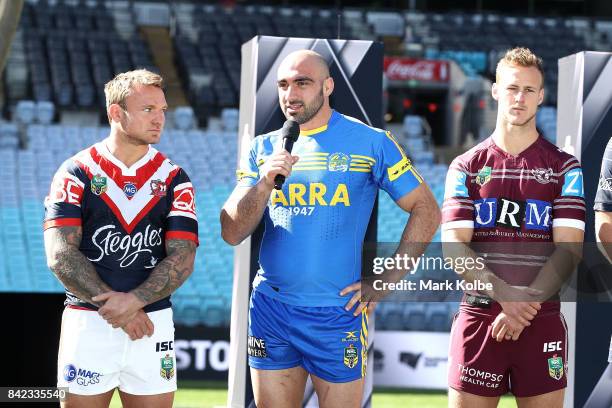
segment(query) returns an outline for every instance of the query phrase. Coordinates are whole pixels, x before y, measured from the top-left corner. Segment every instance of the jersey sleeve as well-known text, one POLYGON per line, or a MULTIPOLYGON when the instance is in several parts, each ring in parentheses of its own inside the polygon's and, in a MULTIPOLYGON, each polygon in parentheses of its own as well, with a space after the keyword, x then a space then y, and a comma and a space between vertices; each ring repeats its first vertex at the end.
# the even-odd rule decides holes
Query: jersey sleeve
POLYGON ((176 176, 171 184, 172 188, 171 195, 172 203, 167 218, 167 227, 165 235, 165 240, 177 239, 190 240, 199 245, 198 236, 198 221, 196 211, 195 194, 193 186, 188 176, 182 168, 176 176))
POLYGON ((553 227, 571 227, 584 230, 586 210, 584 195, 583 173, 579 162, 575 157, 571 156, 561 167, 559 174, 559 191, 557 197, 553 203, 553 227))
POLYGON ((424 181, 402 148, 391 133, 387 131, 382 139, 377 161, 374 165, 373 172, 375 178, 378 186, 384 190, 396 201, 416 188, 424 181))
POLYGON ((445 185, 445 192, 442 210, 442 229, 469 228, 474 228, 474 200, 470 197, 469 188, 469 174, 467 165, 457 157, 451 164, 447 173, 445 185))
POLYGON ((600 175, 596 194, 594 202, 594 210, 608 212, 612 212, 612 137, 609 141, 603 156, 600 175))
POLYGON ((82 226, 82 213, 81 208, 83 200, 85 189, 89 183, 87 176, 71 158, 63 164, 58 170, 53 177, 49 192, 44 202, 45 208, 45 214, 43 228, 44 230, 55 227, 70 226, 82 226))
POLYGON ((257 139, 252 139, 249 149, 244 151, 241 156, 239 166, 236 172, 237 182, 237 186, 252 187, 259 181, 259 167, 257 161, 257 145, 258 147, 257 139))

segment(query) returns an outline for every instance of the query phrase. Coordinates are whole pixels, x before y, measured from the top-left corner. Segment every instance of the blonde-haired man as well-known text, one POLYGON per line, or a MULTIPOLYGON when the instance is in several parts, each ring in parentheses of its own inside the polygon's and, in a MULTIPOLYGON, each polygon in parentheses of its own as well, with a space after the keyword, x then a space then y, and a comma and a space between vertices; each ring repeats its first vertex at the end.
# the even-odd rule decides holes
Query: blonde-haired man
MULTIPOLYGON (((558 291, 563 282, 564 275, 578 260, 583 239, 585 208, 580 164, 576 158, 560 150, 539 135, 535 123, 536 112, 544 97, 542 61, 527 48, 515 48, 507 52, 497 65, 496 82, 492 87, 492 96, 498 103, 497 127, 491 137, 455 159, 450 166, 447 177, 442 226, 444 244, 453 243, 455 249, 469 242, 477 243, 486 253, 486 268, 459 274, 464 280, 489 285, 487 290, 466 292, 451 331, 448 378, 450 407, 496 407, 501 396, 511 390, 519 407, 562 407, 567 370, 567 331, 558 300, 558 291)), ((464 249, 464 253, 474 256, 473 252, 464 249)))
POLYGON ((186 172, 151 146, 159 141, 164 124, 167 106, 160 76, 145 70, 135 70, 118 75, 105 85, 107 113, 112 130, 107 138, 68 159, 55 175, 49 195, 45 201, 44 239, 49 267, 65 286, 67 297, 63 318, 58 364, 58 386, 69 387, 69 395, 63 407, 107 407, 117 386, 124 407, 171 407, 176 386, 176 367, 173 347, 174 333, 170 296, 192 273, 198 239, 193 187, 186 172))

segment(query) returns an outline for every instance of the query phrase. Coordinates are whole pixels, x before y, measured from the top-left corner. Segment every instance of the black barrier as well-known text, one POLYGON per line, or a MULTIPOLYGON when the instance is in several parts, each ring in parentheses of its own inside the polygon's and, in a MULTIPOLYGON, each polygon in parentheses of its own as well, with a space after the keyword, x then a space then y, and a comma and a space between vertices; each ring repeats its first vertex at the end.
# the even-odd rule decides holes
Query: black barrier
POLYGON ((175 340, 173 345, 176 357, 176 363, 179 380, 208 380, 227 381, 229 361, 229 328, 212 328, 204 326, 199 326, 191 327, 179 325, 175 325, 175 340))
MULTIPOLYGON (((559 84, 564 84, 558 88, 558 126, 557 145, 573 151, 582 164, 586 207, 585 241, 595 242, 593 205, 598 182, 603 153, 611 135, 612 123, 612 98, 610 98, 610 86, 612 75, 611 52, 581 52, 559 59, 559 84)), ((606 366, 605 358, 593 358, 592 355, 605 355, 612 330, 612 305, 608 302, 589 302, 591 287, 606 284, 597 281, 603 274, 592 275, 580 273, 578 287, 580 292, 576 309, 576 317, 575 326, 568 320, 569 328, 575 327, 575 369, 574 406, 582 407, 593 390, 606 366)))

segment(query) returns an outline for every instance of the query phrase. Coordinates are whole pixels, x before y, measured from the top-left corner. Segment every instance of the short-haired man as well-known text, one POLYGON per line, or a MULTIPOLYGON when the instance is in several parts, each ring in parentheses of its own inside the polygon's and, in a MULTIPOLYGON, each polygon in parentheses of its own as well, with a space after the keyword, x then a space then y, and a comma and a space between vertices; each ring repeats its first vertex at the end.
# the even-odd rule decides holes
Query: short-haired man
POLYGON ((367 316, 361 298, 360 278, 362 245, 378 188, 386 190, 401 208, 412 213, 397 250, 408 254, 410 243, 430 242, 439 222, 439 209, 431 193, 400 146, 389 132, 373 128, 330 109, 329 98, 334 86, 326 61, 314 51, 302 50, 290 54, 281 62, 277 74, 279 102, 283 113, 300 124, 300 135, 291 153, 281 149, 279 131, 256 137, 243 157, 238 173, 239 183, 224 206, 221 216, 223 238, 234 246, 250 235, 263 218, 265 229, 259 259, 260 269, 254 281, 249 314, 249 357, 255 400, 258 407, 300 407, 307 378, 310 373, 321 407, 360 407, 367 349, 367 316), (274 179, 279 173, 287 178, 282 190, 274 190, 274 179))
POLYGON ((66 307, 63 315, 58 364, 58 386, 70 388, 64 407, 107 407, 117 386, 125 407, 171 407, 176 386, 176 366, 173 348, 174 332, 170 296, 192 273, 198 239, 193 187, 185 171, 149 145, 159 142, 167 108, 160 75, 144 70, 135 70, 118 75, 105 85, 107 113, 111 128, 107 138, 68 159, 55 174, 49 195, 45 201, 44 236, 48 265, 66 289, 66 307))
POLYGON ((567 331, 558 300, 558 291, 565 275, 558 265, 565 265, 569 271, 579 258, 583 239, 585 209, 581 167, 578 160, 547 141, 538 133, 535 123, 536 112, 544 97, 542 61, 527 48, 513 48, 498 63, 492 94, 498 105, 496 129, 491 137, 455 159, 449 168, 443 209, 442 238, 448 247, 472 242, 487 246, 486 268, 461 274, 464 279, 491 285, 493 289, 466 293, 452 327, 449 358, 449 407, 495 407, 501 395, 511 391, 516 398, 519 407, 561 407, 566 384, 567 362, 567 331))

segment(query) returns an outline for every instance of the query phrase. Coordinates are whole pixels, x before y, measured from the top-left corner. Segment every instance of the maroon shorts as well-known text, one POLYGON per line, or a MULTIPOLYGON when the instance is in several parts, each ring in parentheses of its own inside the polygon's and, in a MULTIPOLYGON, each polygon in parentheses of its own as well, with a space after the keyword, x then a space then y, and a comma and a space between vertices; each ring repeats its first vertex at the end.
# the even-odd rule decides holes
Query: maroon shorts
POLYGON ((463 302, 451 328, 448 374, 448 383, 451 388, 477 395, 489 397, 500 396, 510 391, 517 397, 528 397, 542 394, 565 388, 567 383, 567 350, 568 344, 566 323, 557 305, 544 305, 529 326, 525 328, 517 341, 505 340, 498 342, 491 337, 492 323, 501 311, 500 305, 494 302, 487 308, 468 305, 463 302))

